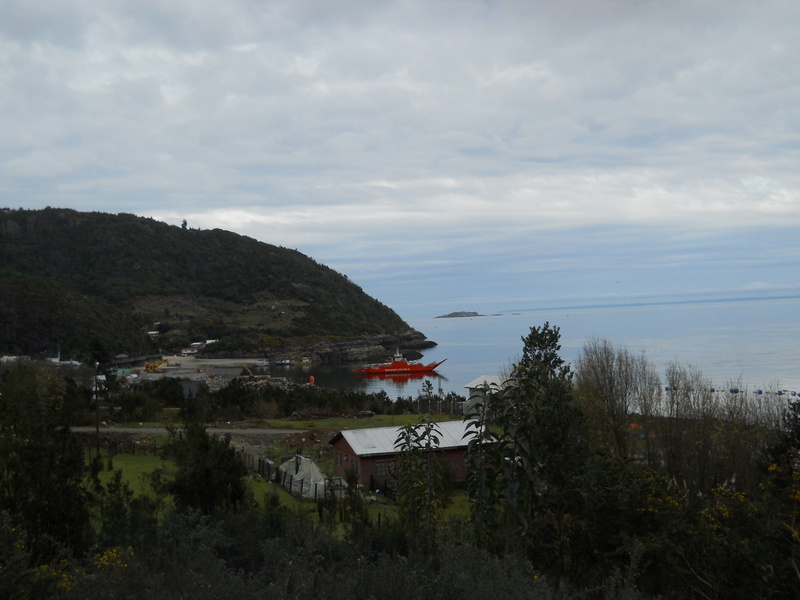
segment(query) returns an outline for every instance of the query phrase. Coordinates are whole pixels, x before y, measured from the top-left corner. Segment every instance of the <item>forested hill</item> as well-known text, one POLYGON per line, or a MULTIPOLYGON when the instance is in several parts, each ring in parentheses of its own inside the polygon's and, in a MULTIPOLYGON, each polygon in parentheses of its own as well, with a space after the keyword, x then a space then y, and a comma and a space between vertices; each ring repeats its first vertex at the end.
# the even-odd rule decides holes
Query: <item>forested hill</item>
POLYGON ((158 344, 168 350, 197 340, 220 339, 217 349, 257 350, 260 346, 285 344, 288 339, 323 337, 341 339, 407 332, 411 328, 391 309, 364 293, 362 289, 344 276, 297 251, 267 244, 228 231, 184 228, 129 214, 110 214, 49 208, 41 210, 0 210, 0 353, 37 354, 60 351, 63 355, 99 356, 120 353, 134 354, 154 350, 146 331, 159 330, 158 344))

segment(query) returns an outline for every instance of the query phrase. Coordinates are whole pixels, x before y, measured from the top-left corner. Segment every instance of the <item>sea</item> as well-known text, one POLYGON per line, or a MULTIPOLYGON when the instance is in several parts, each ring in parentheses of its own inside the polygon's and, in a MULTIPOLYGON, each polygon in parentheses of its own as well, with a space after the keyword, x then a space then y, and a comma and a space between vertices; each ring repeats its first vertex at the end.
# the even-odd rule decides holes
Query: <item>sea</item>
POLYGON ((409 324, 438 344, 425 352, 421 361, 427 363, 446 359, 434 375, 391 379, 354 377, 348 368, 327 368, 315 366, 269 369, 272 375, 284 374, 292 380, 307 381, 312 375, 316 385, 371 393, 383 391, 392 399, 416 397, 422 393, 424 382, 430 381, 436 393, 466 395, 466 384, 484 375, 500 375, 508 372, 512 364, 520 358, 523 346, 522 338, 534 327, 548 323, 561 329, 561 358, 573 365, 587 342, 595 338, 607 340, 615 346, 646 357, 662 378, 668 365, 677 364, 699 371, 714 385, 750 390, 765 389, 800 391, 800 295, 784 296, 560 306, 511 310, 468 317, 439 318, 435 315, 407 320, 409 324))

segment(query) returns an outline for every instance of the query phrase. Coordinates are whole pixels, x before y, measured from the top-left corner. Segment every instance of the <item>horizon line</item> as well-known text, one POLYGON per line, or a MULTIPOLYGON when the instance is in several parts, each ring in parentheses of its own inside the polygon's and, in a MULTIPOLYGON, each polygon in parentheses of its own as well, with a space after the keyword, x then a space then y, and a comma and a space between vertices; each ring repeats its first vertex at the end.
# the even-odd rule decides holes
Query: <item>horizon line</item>
POLYGON ((554 310, 566 310, 564 309, 576 310, 598 308, 624 308, 647 307, 702 304, 725 303, 731 303, 749 301, 791 300, 800 299, 800 294, 787 295, 725 298, 663 301, 621 302, 602 304, 579 304, 563 306, 553 306, 534 308, 526 308, 501 310, 493 314, 499 314, 521 312, 534 312, 554 310))

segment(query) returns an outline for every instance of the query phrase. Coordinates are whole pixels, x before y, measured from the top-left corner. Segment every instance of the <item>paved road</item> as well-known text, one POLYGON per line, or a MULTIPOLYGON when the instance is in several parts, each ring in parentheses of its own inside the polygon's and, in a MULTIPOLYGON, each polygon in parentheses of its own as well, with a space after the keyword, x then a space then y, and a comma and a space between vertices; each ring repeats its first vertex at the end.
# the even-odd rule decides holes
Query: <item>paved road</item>
MULTIPOLYGON (((210 434, 215 434, 248 437, 263 437, 279 436, 304 433, 306 430, 298 429, 254 428, 232 428, 208 427, 207 430, 210 434)), ((166 432, 166 427, 130 426, 103 426, 101 425, 99 429, 100 433, 112 434, 115 433, 136 434, 145 436, 162 435, 166 432)), ((78 426, 71 429, 77 433, 93 433, 98 429, 94 426, 78 426)))

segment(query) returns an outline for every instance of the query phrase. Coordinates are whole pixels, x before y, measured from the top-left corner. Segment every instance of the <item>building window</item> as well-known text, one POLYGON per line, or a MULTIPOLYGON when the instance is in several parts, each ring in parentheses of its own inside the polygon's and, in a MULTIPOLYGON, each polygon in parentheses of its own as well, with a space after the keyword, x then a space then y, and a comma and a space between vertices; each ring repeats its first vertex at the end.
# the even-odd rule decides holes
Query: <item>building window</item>
POLYGON ((395 468, 395 460, 386 460, 384 461, 376 461, 375 466, 375 476, 385 476, 389 475, 393 473, 395 468))

